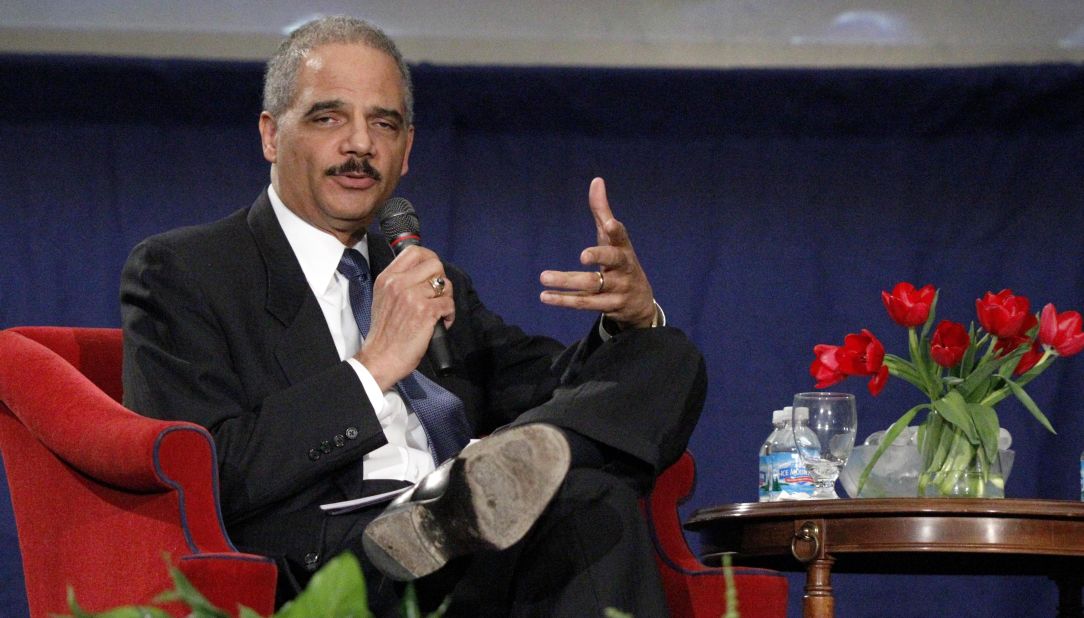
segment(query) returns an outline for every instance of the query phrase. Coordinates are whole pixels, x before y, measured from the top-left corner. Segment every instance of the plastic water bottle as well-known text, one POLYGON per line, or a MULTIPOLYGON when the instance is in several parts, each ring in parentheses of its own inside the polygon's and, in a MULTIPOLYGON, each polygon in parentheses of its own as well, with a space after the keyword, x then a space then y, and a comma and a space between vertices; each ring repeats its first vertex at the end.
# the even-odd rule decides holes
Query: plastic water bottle
POLYGON ((792 431, 792 408, 788 406, 782 410, 784 425, 776 433, 776 438, 768 448, 778 490, 770 493, 770 500, 774 501, 803 500, 812 498, 815 488, 813 480, 801 459, 795 440, 796 434, 801 444, 810 444, 818 442, 816 435, 807 427, 808 413, 807 408, 799 408, 794 416, 798 424, 792 431))
POLYGON ((763 443, 759 451, 759 479, 758 502, 764 502, 771 501, 773 486, 778 494, 778 482, 772 464, 770 449, 772 442, 778 438, 779 431, 784 427, 783 410, 774 410, 772 417, 773 430, 763 443))

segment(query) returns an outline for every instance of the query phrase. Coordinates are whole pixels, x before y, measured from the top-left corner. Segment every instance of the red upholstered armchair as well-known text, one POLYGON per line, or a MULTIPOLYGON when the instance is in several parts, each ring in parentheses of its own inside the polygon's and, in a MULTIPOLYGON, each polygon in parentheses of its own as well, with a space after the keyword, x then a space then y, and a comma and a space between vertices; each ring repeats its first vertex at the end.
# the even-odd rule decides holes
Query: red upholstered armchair
MULTIPOLYGON (((726 610, 726 585, 722 568, 707 568, 692 553, 685 538, 677 507, 691 495, 695 485, 695 463, 690 453, 686 452, 679 460, 660 475, 650 496, 644 503, 645 514, 652 532, 656 550, 656 560, 662 576, 671 616, 675 618, 719 618, 726 610)), ((784 576, 772 570, 735 567, 733 573, 741 618, 786 618, 789 584, 784 576)))
MULTIPOLYGON (((206 430, 191 423, 158 421, 137 415, 121 406, 121 332, 117 329, 38 327, 0 331, 0 443, 16 520, 30 612, 35 617, 67 612, 66 586, 73 585, 80 605, 93 612, 123 604, 149 603, 155 595, 172 587, 163 554, 168 553, 172 561, 215 605, 235 614, 239 602, 265 615, 273 613, 276 568, 271 559, 237 552, 225 534, 219 511, 214 443, 206 430)), ((178 616, 185 613, 180 604, 167 608, 178 616)))

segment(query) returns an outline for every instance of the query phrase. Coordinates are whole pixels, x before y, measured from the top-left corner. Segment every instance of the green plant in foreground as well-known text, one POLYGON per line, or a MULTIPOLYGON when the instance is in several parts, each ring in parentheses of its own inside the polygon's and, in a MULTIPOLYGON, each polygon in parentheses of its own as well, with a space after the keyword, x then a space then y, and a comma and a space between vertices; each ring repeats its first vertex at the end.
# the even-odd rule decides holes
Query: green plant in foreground
MULTIPOLYGON (((357 559, 352 553, 344 552, 334 558, 313 575, 304 591, 274 614, 272 618, 370 618, 364 577, 357 559)), ((209 602, 176 567, 169 568, 175 589, 160 593, 152 602, 159 604, 178 602, 186 604, 191 610, 190 618, 229 618, 230 614, 209 602)), ((67 597, 71 615, 66 618, 172 618, 170 614, 158 606, 124 606, 98 613, 88 613, 78 605, 73 588, 69 587, 67 597)), ((447 599, 433 612, 424 615, 419 608, 413 585, 408 585, 400 610, 403 618, 438 618, 446 612, 449 603, 447 599)), ((240 606, 238 618, 264 618, 252 609, 240 606)))
POLYGON ((737 592, 733 576, 732 557, 731 553, 724 553, 722 556, 722 565, 724 576, 726 592, 726 611, 723 618, 740 618, 738 603, 737 592))
MULTIPOLYGON (((368 607, 364 577, 356 557, 351 552, 344 552, 334 558, 313 575, 304 591, 274 614, 271 618, 369 618, 373 616, 368 607)), ((157 595, 153 601, 157 604, 180 602, 188 606, 191 611, 188 618, 231 618, 229 613, 215 606, 195 588, 179 569, 172 566, 168 569, 175 588, 157 595)), ((87 612, 78 605, 73 588, 69 586, 67 590, 68 605, 72 614, 57 618, 172 618, 172 614, 157 606, 124 606, 97 613, 87 612)), ((399 614, 404 618, 439 618, 445 615, 451 599, 447 597, 436 610, 424 615, 419 607, 415 587, 411 584, 406 587, 399 614)), ((722 618, 740 618, 730 554, 723 554, 722 561, 726 590, 726 612, 722 618)), ((608 607, 603 614, 605 618, 633 618, 632 614, 608 607)), ((260 614, 245 606, 240 606, 237 618, 263 618, 260 614)), ((169 565, 169 556, 164 557, 169 565)))

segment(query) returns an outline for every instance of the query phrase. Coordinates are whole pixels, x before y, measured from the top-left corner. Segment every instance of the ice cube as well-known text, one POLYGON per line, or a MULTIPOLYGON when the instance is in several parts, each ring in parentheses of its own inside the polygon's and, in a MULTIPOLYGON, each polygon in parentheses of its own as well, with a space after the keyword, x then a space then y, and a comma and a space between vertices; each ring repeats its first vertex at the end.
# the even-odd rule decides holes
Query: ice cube
POLYGON ((918 427, 916 426, 906 426, 892 443, 895 445, 901 445, 916 444, 918 427))
MULTIPOLYGON (((915 443, 918 428, 915 426, 909 426, 904 428, 897 436, 892 444, 901 446, 915 443)), ((880 445, 888 431, 886 430, 880 430, 869 435, 864 442, 865 445, 874 446, 880 445)))

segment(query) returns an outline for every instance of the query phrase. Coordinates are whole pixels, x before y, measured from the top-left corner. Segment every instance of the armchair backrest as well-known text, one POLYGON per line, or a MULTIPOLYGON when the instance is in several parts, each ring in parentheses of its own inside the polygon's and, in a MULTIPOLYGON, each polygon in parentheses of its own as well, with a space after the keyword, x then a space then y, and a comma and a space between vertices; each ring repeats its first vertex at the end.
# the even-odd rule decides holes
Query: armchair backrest
MULTIPOLYGON (((685 537, 678 509, 692 494, 695 486, 696 468, 694 457, 686 451, 679 460, 660 474, 651 493, 644 502, 643 507, 656 551, 655 558, 659 569, 672 618, 716 618, 723 615, 727 609, 726 594, 726 578, 722 568, 705 566, 692 552, 685 537)), ((743 618, 785 618, 788 600, 788 581, 781 573, 766 569, 735 567, 731 571, 738 609, 743 618)))
MULTIPOLYGON (((0 331, 0 441, 15 517, 31 616, 67 613, 66 588, 73 585, 80 604, 88 610, 99 610, 123 604, 150 602, 157 594, 172 587, 163 556, 165 552, 214 602, 234 613, 238 600, 265 615, 274 609, 275 566, 269 559, 238 553, 225 534, 218 507, 217 476, 213 439, 205 429, 190 423, 154 420, 134 413, 121 405, 121 330, 52 327, 28 327, 0 331)), ((183 612, 179 605, 170 611, 183 612)))
POLYGON ((122 400, 122 330, 114 328, 29 327, 17 327, 10 330, 39 343, 66 361, 75 369, 118 403, 122 400))

